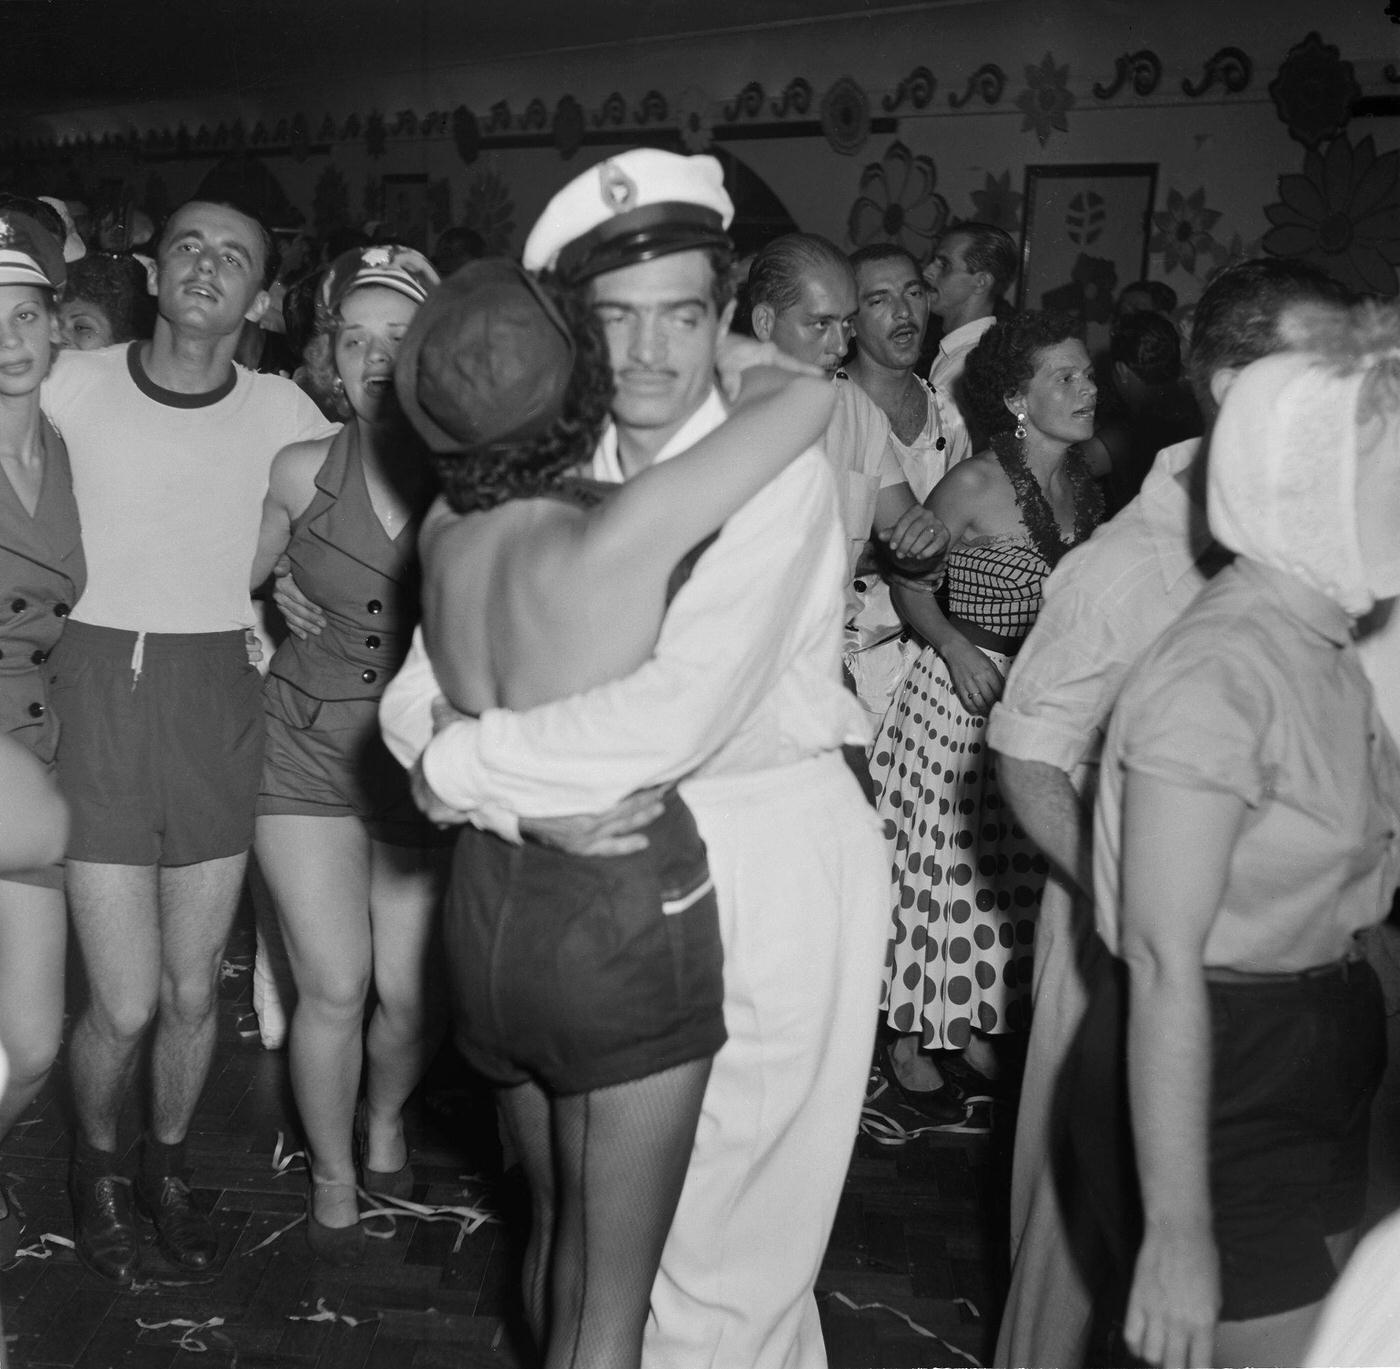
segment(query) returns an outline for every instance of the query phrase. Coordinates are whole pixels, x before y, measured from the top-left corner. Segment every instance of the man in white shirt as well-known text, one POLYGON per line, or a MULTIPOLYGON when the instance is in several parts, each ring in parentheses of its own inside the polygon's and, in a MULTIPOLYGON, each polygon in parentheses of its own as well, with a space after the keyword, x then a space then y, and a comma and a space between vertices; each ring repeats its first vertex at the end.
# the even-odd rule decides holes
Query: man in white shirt
POLYGON ((191 1271, 207 1270, 218 1253, 218 1236, 207 1215, 190 1204, 184 1140, 213 1058, 220 964, 242 883, 262 765, 261 677, 249 662, 244 632, 253 623, 247 585, 272 458, 282 446, 332 431, 310 399, 288 380, 246 372, 232 361, 243 324, 261 317, 277 261, 271 238, 260 222, 230 205, 194 200, 172 214, 150 273, 159 313, 152 341, 90 352, 64 351, 45 384, 44 407, 68 442, 89 576, 50 661, 52 706, 64 723, 56 764, 73 815, 66 873, 70 914, 87 971, 91 995, 71 1034, 70 1065, 78 1127, 72 1183, 78 1256, 105 1279, 128 1285, 138 1269, 142 1242, 132 1212, 131 1180, 119 1167, 118 1123, 147 1031, 152 1025, 151 1106, 135 1195, 169 1258, 191 1271))
MULTIPOLYGON (((1004 230, 989 224, 970 222, 957 225, 942 236, 932 259, 923 271, 929 290, 929 309, 942 322, 943 336, 929 374, 929 383, 950 397, 966 418, 967 411, 958 390, 967 357, 995 321, 996 308, 1014 280, 1019 260, 1015 242, 1004 230)), ((980 446, 974 433, 974 447, 980 446)))
POLYGON ((879 535, 895 558, 913 563, 937 553, 946 543, 946 531, 934 516, 920 507, 892 444, 888 419, 842 369, 857 311, 855 276, 847 259, 834 244, 815 234, 793 233, 772 240, 756 256, 749 271, 748 292, 754 336, 794 358, 823 368, 838 386, 838 402, 826 435, 825 450, 837 479, 837 491, 847 529, 850 572, 854 577, 872 535, 879 535))
MULTIPOLYGON (((887 669, 874 674, 864 670, 860 651, 869 634, 864 624, 869 615, 868 595, 880 583, 879 560, 869 544, 879 534, 899 568, 912 571, 927 568, 928 560, 946 547, 947 534, 940 521, 918 502, 892 437, 889 417, 842 368, 857 314, 856 278, 848 260, 835 245, 818 235, 795 233, 782 236, 765 245, 752 264, 748 284, 753 334, 798 360, 822 367, 833 379, 839 397, 823 443, 836 480, 847 535, 848 573, 846 620, 846 665, 861 702, 875 722, 882 716, 893 686, 886 681, 887 669)), ((892 611, 881 616, 883 626, 894 627, 892 611)))
MULTIPOLYGON (((637 789, 677 781, 705 840, 720 904, 728 1040, 714 1060, 685 1185, 656 1278, 644 1355, 647 1365, 743 1365, 747 1369, 816 1369, 826 1363, 813 1291, 849 1159, 873 1043, 875 998, 885 937, 887 878, 883 839, 840 754, 842 743, 865 739, 860 710, 839 679, 845 553, 830 469, 813 448, 731 519, 671 603, 652 659, 632 676, 521 715, 495 710, 433 730, 431 711, 438 691, 420 640, 382 702, 381 718, 390 748, 417 772, 426 809, 440 820, 470 819, 508 835, 516 827, 543 836, 587 826, 609 831, 608 810, 637 789), (555 814, 603 814, 580 825, 555 814)), ((614 420, 595 457, 593 475, 619 481, 680 451, 722 422, 726 411, 712 385, 713 352, 729 319, 724 287, 727 254, 715 240, 732 211, 712 159, 636 149, 585 172, 555 197, 526 243, 525 264, 587 285, 607 329, 617 387, 614 420), (679 253, 698 261, 710 283, 701 339, 670 340, 681 303, 662 288, 679 253)))
POLYGON ((886 243, 863 247, 849 257, 856 281, 857 307, 852 329, 857 348, 845 371, 889 419, 895 453, 917 500, 922 501, 951 467, 971 454, 968 432, 952 402, 914 372, 930 313, 930 293, 914 258, 900 246, 886 243))
MULTIPOLYGON (((928 292, 915 259, 899 245, 884 243, 861 248, 849 258, 855 277, 857 306, 852 328, 857 349, 844 371, 884 417, 889 427, 889 443, 915 497, 922 502, 951 466, 971 455, 968 431, 952 401, 914 374, 929 316, 928 292)), ((905 639, 904 627, 891 603, 887 584, 877 573, 862 574, 856 582, 862 603, 854 621, 854 640, 848 643, 846 663, 863 704, 878 723, 893 697, 913 647, 905 639)))
MULTIPOLYGON (((1161 451, 1138 496, 1060 564, 1045 583, 1043 608, 1008 677, 1006 691, 989 718, 987 741, 997 752, 1001 782, 1020 819, 1052 864, 1036 932, 1032 1024, 1013 1155, 1011 1218, 1012 1277, 995 1359, 999 1365, 1053 1364, 1072 1369, 1086 1357, 1095 1294, 1108 1277, 1109 1260, 1087 1204, 1073 1195, 1066 1126, 1058 1095, 1069 1049, 1110 957, 1094 932, 1089 834, 1100 747, 1123 681, 1136 660, 1181 613, 1226 557, 1211 539, 1205 518, 1205 462, 1202 440, 1193 439, 1161 451)), ((1283 323, 1295 305, 1339 302, 1344 293, 1316 269, 1286 258, 1245 262, 1216 278, 1197 306, 1192 342, 1193 376, 1202 411, 1212 416, 1240 368, 1288 344, 1283 323)))

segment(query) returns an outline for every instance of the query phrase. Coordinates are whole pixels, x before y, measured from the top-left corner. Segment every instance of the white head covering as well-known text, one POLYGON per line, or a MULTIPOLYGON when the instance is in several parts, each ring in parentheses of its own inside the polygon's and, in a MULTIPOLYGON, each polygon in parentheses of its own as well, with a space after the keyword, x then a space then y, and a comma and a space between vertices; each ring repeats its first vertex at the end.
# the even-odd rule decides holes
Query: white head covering
POLYGON ((1250 559, 1280 569, 1322 593, 1356 617, 1368 611, 1376 600, 1400 593, 1400 316, 1394 309, 1368 305, 1315 326, 1301 351, 1271 355, 1245 368, 1229 388, 1212 434, 1208 462, 1208 508, 1211 531, 1224 546, 1250 559))

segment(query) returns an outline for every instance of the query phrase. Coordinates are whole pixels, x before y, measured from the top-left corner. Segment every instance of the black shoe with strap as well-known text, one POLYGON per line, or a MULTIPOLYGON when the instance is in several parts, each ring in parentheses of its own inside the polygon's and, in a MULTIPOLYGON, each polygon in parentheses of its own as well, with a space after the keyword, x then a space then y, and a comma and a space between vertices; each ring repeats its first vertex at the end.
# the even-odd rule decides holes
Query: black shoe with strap
POLYGON ((904 1104, 938 1126, 957 1126, 966 1121, 968 1109, 956 1084, 949 1078, 938 1088, 931 1090, 917 1090, 909 1088, 899 1079, 893 1059, 891 1040, 882 1037, 877 1046, 877 1065, 889 1084, 904 1104))
POLYGON ((137 1208, 143 1217, 154 1223, 160 1249, 175 1263, 184 1269, 196 1272, 208 1270, 218 1256, 219 1244, 217 1232, 208 1216, 192 1206, 189 1184, 179 1174, 167 1174, 156 1177, 143 1175, 136 1188, 137 1208))
POLYGON ((70 1175, 70 1192, 74 1209, 76 1255, 87 1267, 104 1279, 120 1286, 128 1286, 140 1267, 141 1243, 132 1208, 132 1185, 130 1179, 117 1174, 90 1174, 75 1168, 70 1175))

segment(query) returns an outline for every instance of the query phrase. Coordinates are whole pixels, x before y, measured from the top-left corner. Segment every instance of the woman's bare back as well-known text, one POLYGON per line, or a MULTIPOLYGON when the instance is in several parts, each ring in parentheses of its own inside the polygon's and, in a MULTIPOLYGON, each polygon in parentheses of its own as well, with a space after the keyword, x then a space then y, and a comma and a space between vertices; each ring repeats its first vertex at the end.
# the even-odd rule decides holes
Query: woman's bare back
POLYGON ((661 624, 666 598, 664 578, 639 565, 624 579, 614 566, 583 554, 583 537, 589 518, 585 501, 545 497, 511 502, 488 511, 456 516, 440 501, 431 512, 422 533, 424 632, 441 687, 454 707, 473 714, 494 707, 520 710, 574 694, 631 673, 650 656, 661 624))

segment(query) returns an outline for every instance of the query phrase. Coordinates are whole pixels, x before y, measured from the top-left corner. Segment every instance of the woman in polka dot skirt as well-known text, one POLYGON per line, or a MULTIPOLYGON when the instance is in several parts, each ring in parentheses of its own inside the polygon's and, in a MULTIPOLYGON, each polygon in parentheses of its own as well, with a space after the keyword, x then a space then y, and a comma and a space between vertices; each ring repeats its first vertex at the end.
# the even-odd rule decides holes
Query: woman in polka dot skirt
POLYGON ((892 858, 893 912, 882 1011, 889 1030, 882 1049, 883 1070, 905 1099, 937 1121, 961 1120, 964 1090, 946 1078, 948 1066, 968 1078, 946 1052, 966 1052, 968 1067, 987 1073, 996 1068, 986 1037, 1027 1028, 1035 921, 1047 865, 998 792, 993 758, 983 741, 986 716, 1000 695, 1006 670, 1039 610, 1042 583, 1060 556, 1090 533, 1102 514, 1102 497, 1076 445, 1093 436, 1096 393, 1089 356, 1069 318, 1029 312, 992 327, 968 359, 964 385, 981 427, 992 434, 989 449, 952 469, 925 501, 951 531, 942 584, 897 582, 893 596, 906 622, 924 644, 881 724, 870 763, 892 858))

